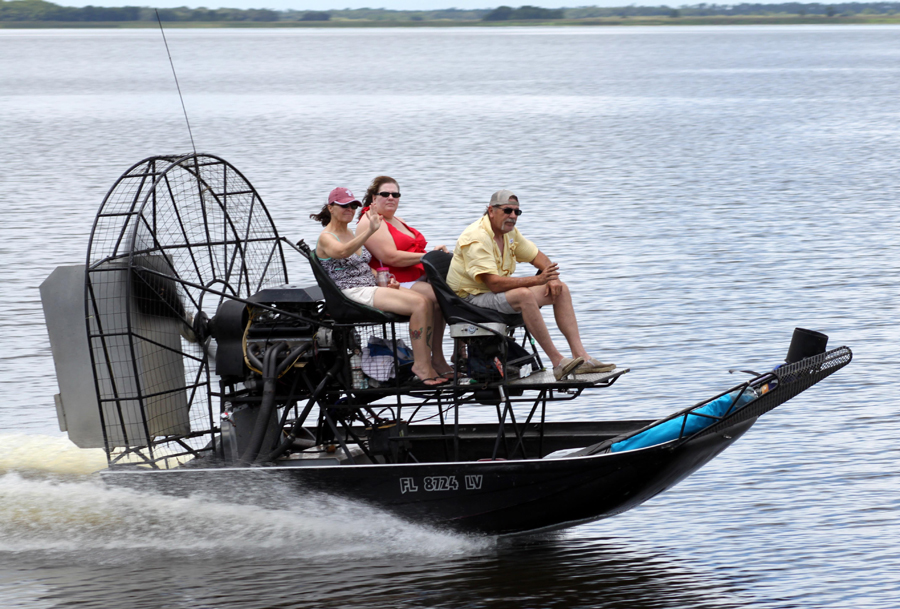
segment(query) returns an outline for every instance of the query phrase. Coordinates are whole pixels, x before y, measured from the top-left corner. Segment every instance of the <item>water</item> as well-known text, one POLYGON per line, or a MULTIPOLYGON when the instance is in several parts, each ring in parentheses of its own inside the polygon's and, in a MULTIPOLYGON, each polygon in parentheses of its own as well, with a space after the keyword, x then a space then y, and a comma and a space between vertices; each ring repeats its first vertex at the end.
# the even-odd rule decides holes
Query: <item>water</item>
MULTIPOLYGON (((733 447, 679 486, 628 514, 554 535, 510 541, 459 536, 411 525, 329 497, 298 497, 290 510, 222 503, 203 495, 177 499, 105 488, 89 473, 104 466, 103 454, 75 449, 56 426, 52 396, 57 390, 36 287, 56 265, 83 262, 91 223, 101 200, 120 173, 145 156, 191 149, 158 31, 0 31, 0 183, 3 320, 0 324, 0 606, 9 607, 772 607, 888 607, 900 596, 896 390, 898 330, 897 161, 900 156, 900 28, 892 26, 708 28, 505 28, 497 30, 171 30, 169 40, 198 147, 234 163, 260 191, 283 235, 313 239, 319 230, 309 218, 333 186, 346 185, 360 193, 379 172, 397 177, 404 193, 401 215, 436 244, 453 242, 495 189, 510 188, 523 200, 519 227, 560 265, 574 295, 583 336, 592 354, 633 370, 614 387, 553 409, 560 420, 662 416, 735 383, 727 368, 766 369, 783 359, 794 326, 817 329, 855 350, 852 365, 766 416, 733 447)), ((292 281, 311 280, 300 259, 290 259, 292 281)))

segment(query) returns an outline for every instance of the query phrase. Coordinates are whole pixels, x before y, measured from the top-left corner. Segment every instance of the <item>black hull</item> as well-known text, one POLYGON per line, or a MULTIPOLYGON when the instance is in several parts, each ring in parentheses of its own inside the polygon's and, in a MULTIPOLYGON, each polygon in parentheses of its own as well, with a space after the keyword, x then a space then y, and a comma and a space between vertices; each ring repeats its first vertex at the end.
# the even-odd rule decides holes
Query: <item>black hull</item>
POLYGON ((696 437, 685 442, 674 442, 633 451, 556 459, 380 465, 181 469, 167 470, 106 470, 103 478, 113 484, 172 493, 186 493, 200 488, 237 489, 262 489, 272 484, 290 487, 301 493, 313 491, 339 495, 376 506, 411 521, 466 532, 497 535, 556 529, 617 515, 641 504, 683 480, 729 446, 755 423, 755 418, 717 432, 696 437))

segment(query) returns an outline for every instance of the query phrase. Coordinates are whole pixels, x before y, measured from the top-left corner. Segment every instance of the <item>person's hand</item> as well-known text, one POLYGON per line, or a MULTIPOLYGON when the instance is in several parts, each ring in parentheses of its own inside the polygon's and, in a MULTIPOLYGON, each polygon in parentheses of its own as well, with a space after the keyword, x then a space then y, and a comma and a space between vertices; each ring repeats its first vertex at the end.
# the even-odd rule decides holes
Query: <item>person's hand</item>
POLYGON ((546 285, 550 282, 556 280, 558 283, 559 274, 558 263, 552 263, 543 269, 539 275, 537 275, 538 285, 546 285))
POLYGON ((376 212, 372 207, 366 212, 366 216, 369 221, 369 235, 374 234, 380 228, 382 220, 382 216, 376 212))
POLYGON ((554 279, 546 283, 546 295, 554 299, 559 296, 562 292, 563 286, 561 281, 554 279))
POLYGON ((438 251, 438 250, 442 251, 446 253, 450 253, 450 251, 447 246, 442 244, 442 245, 435 246, 432 251, 438 251))
POLYGON ((401 287, 399 282, 397 281, 393 275, 389 278, 389 282, 387 286, 386 287, 393 289, 399 289, 401 287))

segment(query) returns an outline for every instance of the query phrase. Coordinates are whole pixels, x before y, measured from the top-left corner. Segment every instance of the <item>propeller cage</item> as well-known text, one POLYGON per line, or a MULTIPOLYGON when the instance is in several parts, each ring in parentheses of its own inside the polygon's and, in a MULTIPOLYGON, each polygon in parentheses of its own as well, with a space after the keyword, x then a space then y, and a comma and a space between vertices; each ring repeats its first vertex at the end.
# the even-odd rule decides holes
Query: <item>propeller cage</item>
POLYGON ((85 270, 85 313, 88 347, 105 444, 111 463, 118 461, 157 463, 161 459, 191 458, 215 447, 218 420, 213 411, 207 316, 231 299, 246 299, 266 287, 287 283, 287 272, 278 232, 258 193, 239 171, 221 158, 206 154, 154 156, 135 164, 118 179, 105 198, 93 225, 85 270))

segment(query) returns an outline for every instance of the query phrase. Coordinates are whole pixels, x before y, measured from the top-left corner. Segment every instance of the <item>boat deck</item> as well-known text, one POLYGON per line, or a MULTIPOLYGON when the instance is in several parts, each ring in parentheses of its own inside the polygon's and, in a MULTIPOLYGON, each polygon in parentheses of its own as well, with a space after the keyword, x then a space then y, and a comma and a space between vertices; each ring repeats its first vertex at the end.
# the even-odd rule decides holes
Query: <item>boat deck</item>
POLYGON ((559 380, 555 379, 552 370, 546 369, 535 371, 524 377, 507 381, 482 382, 463 377, 454 385, 452 381, 435 387, 427 386, 385 386, 374 389, 357 390, 362 394, 377 392, 393 395, 397 393, 418 395, 440 393, 452 393, 458 395, 479 391, 495 391, 504 386, 510 394, 521 395, 525 390, 561 392, 559 393, 579 392, 585 389, 607 387, 611 385, 623 375, 629 372, 630 368, 619 368, 609 372, 572 375, 559 380))
POLYGON ((555 379, 552 370, 547 369, 536 371, 529 375, 509 382, 510 386, 532 389, 578 389, 590 387, 604 387, 610 385, 621 376, 631 370, 627 368, 620 368, 609 372, 572 375, 560 380, 555 379))

